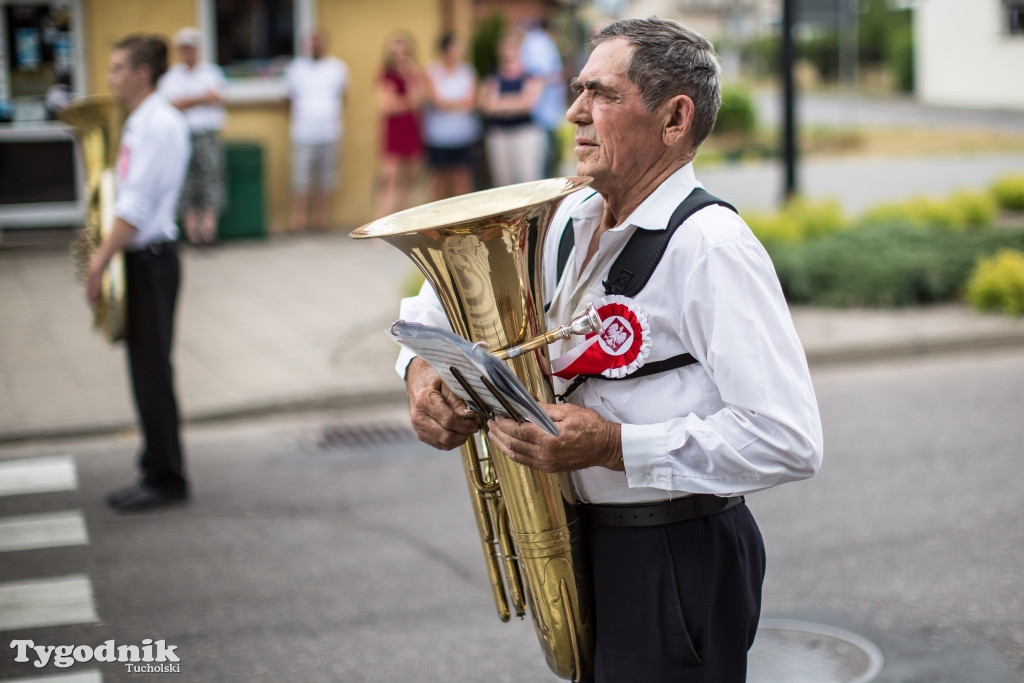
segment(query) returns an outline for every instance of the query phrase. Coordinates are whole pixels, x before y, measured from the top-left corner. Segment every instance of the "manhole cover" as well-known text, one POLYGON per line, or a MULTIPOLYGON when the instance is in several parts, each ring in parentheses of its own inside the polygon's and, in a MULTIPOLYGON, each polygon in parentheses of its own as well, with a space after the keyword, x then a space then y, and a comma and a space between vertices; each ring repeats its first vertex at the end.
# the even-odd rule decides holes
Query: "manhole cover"
POLYGON ((881 670, 884 661, 881 651, 873 643, 858 635, 829 625, 786 619, 762 619, 754 645, 749 654, 748 683, 867 683, 875 678, 881 670))

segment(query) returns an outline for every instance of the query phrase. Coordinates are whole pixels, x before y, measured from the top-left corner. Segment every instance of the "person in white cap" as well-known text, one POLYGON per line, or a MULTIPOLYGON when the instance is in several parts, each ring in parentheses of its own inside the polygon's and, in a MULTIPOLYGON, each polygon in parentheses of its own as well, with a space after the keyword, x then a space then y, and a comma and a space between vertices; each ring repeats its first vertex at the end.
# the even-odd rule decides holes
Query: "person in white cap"
POLYGON ((176 108, 184 113, 189 126, 193 150, 179 206, 190 242, 195 245, 212 244, 216 239, 217 220, 224 205, 224 159, 220 136, 226 117, 222 96, 226 78, 218 65, 198 60, 203 36, 197 28, 187 27, 176 32, 174 39, 180 61, 169 69, 160 81, 159 88, 176 108))

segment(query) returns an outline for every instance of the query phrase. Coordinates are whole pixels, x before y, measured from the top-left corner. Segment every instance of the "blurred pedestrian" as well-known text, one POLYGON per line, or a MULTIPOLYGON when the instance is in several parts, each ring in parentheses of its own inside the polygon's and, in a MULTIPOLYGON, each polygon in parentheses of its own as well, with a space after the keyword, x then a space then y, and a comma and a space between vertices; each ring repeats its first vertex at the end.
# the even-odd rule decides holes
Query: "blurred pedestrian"
POLYGON ((526 22, 526 31, 522 42, 520 54, 525 70, 544 81, 543 91, 532 111, 534 120, 546 133, 546 142, 544 176, 549 177, 559 175, 558 170, 561 152, 558 142, 557 130, 565 124, 567 92, 567 83, 563 71, 563 63, 555 39, 550 35, 548 18, 541 18, 526 22))
POLYGON ((476 71, 465 60, 465 45, 453 33, 446 33, 440 39, 438 45, 439 59, 426 70, 428 91, 427 106, 425 111, 424 134, 432 176, 432 199, 440 199, 470 192, 473 186, 474 151, 481 135, 481 125, 476 111, 477 93, 476 71))
POLYGON ((340 145, 344 132, 344 106, 349 83, 349 70, 345 63, 327 53, 329 39, 325 29, 316 29, 307 38, 306 54, 295 57, 285 69, 291 120, 290 133, 292 148, 292 205, 289 231, 296 233, 306 230, 325 231, 329 228, 328 210, 332 193, 335 189, 339 163, 340 145))
POLYGON ((176 108, 183 112, 190 129, 192 152, 178 210, 183 215, 187 237, 193 245, 205 245, 215 243, 218 217, 224 205, 224 157, 220 139, 226 115, 222 100, 225 78, 220 67, 207 61, 200 61, 202 34, 197 28, 188 27, 180 30, 174 35, 174 43, 180 60, 160 79, 159 88, 176 108))
POLYGON ((486 123, 485 146, 492 185, 499 186, 535 180, 543 178, 546 143, 545 131, 533 120, 532 111, 542 93, 544 81, 526 72, 520 56, 521 34, 517 32, 508 32, 498 40, 496 71, 485 79, 481 89, 480 107, 486 123))
POLYGON ((377 81, 377 97, 381 120, 381 148, 380 184, 378 198, 378 215, 383 216, 410 206, 414 186, 421 166, 424 148, 421 134, 420 111, 424 101, 426 87, 424 74, 416 60, 414 43, 411 36, 403 32, 393 36, 386 44, 383 67, 377 81))
POLYGON ((130 113, 125 123, 118 152, 113 228, 91 257, 86 284, 88 300, 95 305, 99 298, 103 271, 114 254, 123 250, 126 282, 126 343, 134 397, 143 437, 140 459, 141 481, 109 495, 106 502, 118 511, 137 511, 184 501, 189 497, 189 485, 185 472, 172 361, 173 334, 181 268, 175 247, 179 231, 175 221, 177 204, 190 154, 189 128, 184 116, 155 87, 167 68, 167 45, 161 38, 133 34, 117 43, 109 61, 107 83, 113 95, 130 113))
POLYGON ((45 92, 44 100, 47 120, 56 120, 58 113, 72 100, 71 75, 68 69, 63 67, 57 69, 55 82, 45 92))

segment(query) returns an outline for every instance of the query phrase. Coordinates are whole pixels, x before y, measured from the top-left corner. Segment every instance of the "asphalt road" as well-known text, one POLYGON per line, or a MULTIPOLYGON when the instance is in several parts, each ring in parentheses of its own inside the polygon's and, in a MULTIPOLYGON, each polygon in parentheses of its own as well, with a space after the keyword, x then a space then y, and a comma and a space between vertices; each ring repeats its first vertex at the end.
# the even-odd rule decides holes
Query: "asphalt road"
MULTIPOLYGON (((45 457, 73 464, 75 478, 58 491, 0 495, 0 525, 18 516, 57 511, 79 511, 88 539, 73 546, 0 551, 0 602, 23 582, 70 577, 86 587, 71 622, 32 626, 11 622, 59 611, 54 591, 45 605, 5 604, 0 613, 0 680, 71 672, 84 681, 132 681, 155 674, 129 674, 123 664, 77 663, 66 669, 15 662, 7 643, 20 638, 48 645, 140 644, 146 638, 176 646, 180 669, 175 681, 551 681, 529 621, 501 624, 494 615, 460 466, 454 454, 437 453, 409 441, 401 407, 346 414, 296 416, 248 423, 203 425, 186 432, 196 497, 189 507, 138 516, 115 515, 102 507, 102 496, 130 478, 135 436, 13 445, 0 449, 0 468, 45 457)), ((749 499, 767 541, 769 561, 764 604, 765 618, 794 618, 843 628, 874 643, 886 658, 876 681, 888 683, 1010 683, 1024 680, 1024 597, 1019 584, 1024 558, 1024 485, 1018 475, 1021 446, 1020 387, 1024 378, 1024 350, 821 369, 814 374, 825 427, 826 460, 819 477, 754 495, 749 499)), ((776 681, 806 681, 798 669, 776 681)))

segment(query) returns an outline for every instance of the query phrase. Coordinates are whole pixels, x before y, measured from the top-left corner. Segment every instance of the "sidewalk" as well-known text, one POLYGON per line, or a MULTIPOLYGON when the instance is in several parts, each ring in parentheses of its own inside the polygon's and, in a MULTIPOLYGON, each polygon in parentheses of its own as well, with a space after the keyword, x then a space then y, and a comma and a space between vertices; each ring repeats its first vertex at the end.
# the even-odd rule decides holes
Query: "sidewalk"
MULTIPOLYGON (((182 249, 183 276, 176 345, 177 386, 184 420, 199 421, 308 409, 336 409, 404 401, 403 385, 392 369, 396 349, 384 333, 397 314, 398 300, 416 270, 411 261, 384 241, 355 241, 340 233, 318 236, 283 237, 254 242, 233 242, 208 250, 182 249)), ((67 249, 56 247, 0 250, 0 442, 131 429, 135 424, 123 348, 108 346, 90 327, 91 319, 80 285, 74 280, 67 249)), ((794 318, 813 368, 830 363, 999 346, 1024 346, 1024 320, 975 313, 960 305, 899 311, 795 309, 794 318)))

